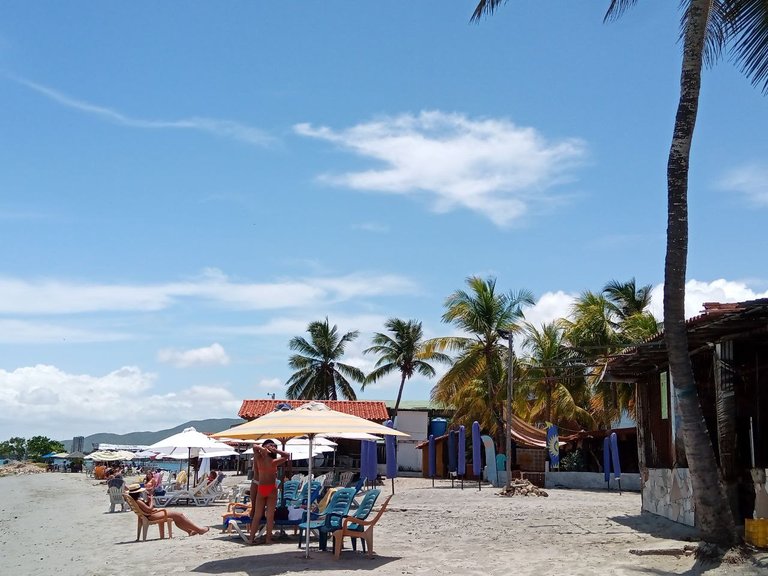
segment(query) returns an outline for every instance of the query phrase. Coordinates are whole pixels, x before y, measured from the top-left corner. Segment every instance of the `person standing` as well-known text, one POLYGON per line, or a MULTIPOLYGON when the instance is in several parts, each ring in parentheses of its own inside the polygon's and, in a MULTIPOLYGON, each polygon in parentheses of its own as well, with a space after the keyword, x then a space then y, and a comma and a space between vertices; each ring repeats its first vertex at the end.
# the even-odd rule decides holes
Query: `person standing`
POLYGON ((278 492, 276 483, 278 467, 283 463, 289 460, 291 454, 278 449, 274 440, 265 440, 261 446, 254 444, 253 473, 253 479, 251 483, 251 501, 253 505, 249 535, 249 543, 253 544, 263 516, 266 517, 266 524, 265 543, 270 545, 271 541, 278 492))

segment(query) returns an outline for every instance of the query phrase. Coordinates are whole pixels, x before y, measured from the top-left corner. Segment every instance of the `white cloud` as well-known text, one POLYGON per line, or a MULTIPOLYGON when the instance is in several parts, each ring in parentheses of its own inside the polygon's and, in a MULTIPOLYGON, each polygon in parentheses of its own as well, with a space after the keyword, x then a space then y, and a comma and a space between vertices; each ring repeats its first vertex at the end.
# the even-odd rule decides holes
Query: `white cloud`
POLYGON ((524 308, 525 321, 538 328, 543 324, 548 323, 561 318, 565 318, 570 315, 571 307, 578 295, 568 294, 562 291, 555 292, 547 292, 541 295, 534 306, 524 308))
POLYGON ((127 340, 134 338, 132 334, 103 330, 86 330, 68 326, 36 321, 0 319, 0 343, 7 344, 75 343, 98 342, 113 342, 127 340))
MULTIPOLYGON (((708 302, 728 303, 739 302, 768 297, 768 291, 756 292, 743 282, 720 279, 708 282, 691 279, 685 285, 685 317, 689 318, 699 315, 704 311, 703 303, 708 302)), ((651 311, 659 320, 663 319, 663 283, 654 287, 652 291, 652 300, 651 311)))
POLYGON ((182 351, 171 349, 163 349, 158 352, 158 361, 171 364, 180 368, 185 368, 194 366, 215 365, 229 365, 230 359, 224 348, 219 343, 215 343, 209 346, 182 351))
POLYGON ((260 130, 234 121, 200 117, 194 117, 176 120, 153 120, 131 117, 112 109, 73 98, 51 88, 20 78, 15 78, 18 82, 57 103, 64 106, 102 119, 112 123, 129 127, 144 129, 171 129, 192 130, 212 134, 216 136, 230 138, 252 144, 264 145, 271 142, 272 138, 260 130))
POLYGON ((583 162, 586 155, 586 144, 576 138, 549 141, 533 128, 518 126, 505 119, 474 120, 460 114, 449 114, 438 111, 425 111, 416 116, 407 114, 385 118, 338 131, 305 123, 293 126, 297 134, 325 140, 382 164, 381 168, 322 177, 327 181, 356 189, 398 194, 425 194, 430 197, 433 209, 439 213, 464 208, 479 213, 501 227, 509 225, 526 213, 532 203, 546 201, 549 188, 571 179, 571 171, 583 162))
POLYGON ((102 376, 83 374, 69 374, 51 365, 37 365, 9 371, 0 370, 0 436, 1 441, 13 436, 30 437, 34 435, 43 435, 54 439, 67 440, 77 435, 87 435, 98 432, 124 433, 139 430, 157 430, 175 426, 187 420, 233 416, 240 407, 241 400, 233 396, 226 388, 213 386, 194 386, 179 392, 160 394, 152 391, 156 376, 134 367, 124 367, 102 376))
POLYGON ((743 194, 754 204, 760 206, 768 206, 768 168, 754 164, 739 167, 728 172, 719 182, 721 188, 743 194))
POLYGON ((219 271, 209 269, 201 277, 185 282, 140 285, 87 283, 53 279, 29 280, 0 277, 0 313, 13 314, 69 314, 108 311, 155 311, 168 308, 182 299, 194 298, 214 302, 232 309, 251 310, 267 310, 316 306, 330 302, 344 301, 355 297, 413 293, 416 289, 415 283, 405 277, 391 274, 358 273, 340 276, 290 279, 276 282, 240 283, 232 281, 219 271))

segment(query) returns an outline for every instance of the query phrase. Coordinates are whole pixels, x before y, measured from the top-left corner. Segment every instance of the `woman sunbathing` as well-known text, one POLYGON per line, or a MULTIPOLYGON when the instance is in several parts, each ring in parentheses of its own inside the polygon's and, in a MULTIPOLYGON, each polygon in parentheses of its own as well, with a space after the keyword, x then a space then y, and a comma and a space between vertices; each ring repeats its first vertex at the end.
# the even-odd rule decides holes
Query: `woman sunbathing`
POLYGON ((237 503, 233 502, 228 505, 228 511, 226 514, 222 514, 222 521, 223 527, 221 533, 231 533, 231 527, 228 522, 231 520, 242 522, 246 524, 250 524, 253 510, 253 503, 237 503))
POLYGON ((209 531, 209 527, 200 527, 193 523, 187 516, 180 512, 176 511, 169 511, 165 509, 161 511, 146 504, 140 497, 146 490, 138 484, 133 484, 127 487, 126 497, 132 498, 136 503, 139 509, 151 520, 160 520, 166 518, 165 513, 167 513, 167 518, 170 518, 178 528, 186 532, 191 536, 200 534, 204 534, 209 531))

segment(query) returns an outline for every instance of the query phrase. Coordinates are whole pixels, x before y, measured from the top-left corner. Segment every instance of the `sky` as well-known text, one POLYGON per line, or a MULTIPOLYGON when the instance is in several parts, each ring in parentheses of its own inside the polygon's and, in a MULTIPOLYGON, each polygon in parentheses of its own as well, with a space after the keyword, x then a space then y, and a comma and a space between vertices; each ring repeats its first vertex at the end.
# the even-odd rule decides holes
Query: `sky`
MULTIPOLYGON (((292 336, 305 336, 308 323, 326 318, 342 332, 360 331, 343 360, 368 372, 377 359, 363 353, 388 317, 421 320, 427 338, 456 333, 441 320, 445 298, 473 276, 496 279, 500 292, 531 290, 538 303, 524 312, 534 325, 567 315, 574 297, 615 280, 654 285, 653 309, 660 318, 666 219, 666 163, 679 89, 680 44, 678 2, 641 2, 617 22, 602 22, 607 2, 511 1, 490 18, 471 24, 474 1, 304 2, 71 2, 8 0, 0 6, 0 440, 38 435, 61 439, 101 432, 160 430, 193 419, 235 417, 242 400, 284 396, 292 336)), ((768 115, 765 98, 727 58, 705 72, 690 171, 690 241, 686 311, 695 316, 706 301, 734 302, 767 296, 768 141, 762 136, 768 115)), ((396 374, 358 392, 358 399, 394 400, 399 380, 396 374)), ((435 381, 416 377, 405 386, 404 399, 426 400, 435 381)))

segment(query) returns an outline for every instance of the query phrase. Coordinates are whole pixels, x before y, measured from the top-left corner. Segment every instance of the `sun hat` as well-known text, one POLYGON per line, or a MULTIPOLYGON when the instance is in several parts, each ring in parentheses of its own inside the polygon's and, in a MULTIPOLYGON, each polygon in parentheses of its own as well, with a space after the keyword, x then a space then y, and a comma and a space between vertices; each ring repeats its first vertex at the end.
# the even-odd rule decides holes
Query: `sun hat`
POLYGON ((146 488, 142 487, 139 483, 135 483, 127 486, 127 491, 130 493, 137 493, 144 492, 146 488))

